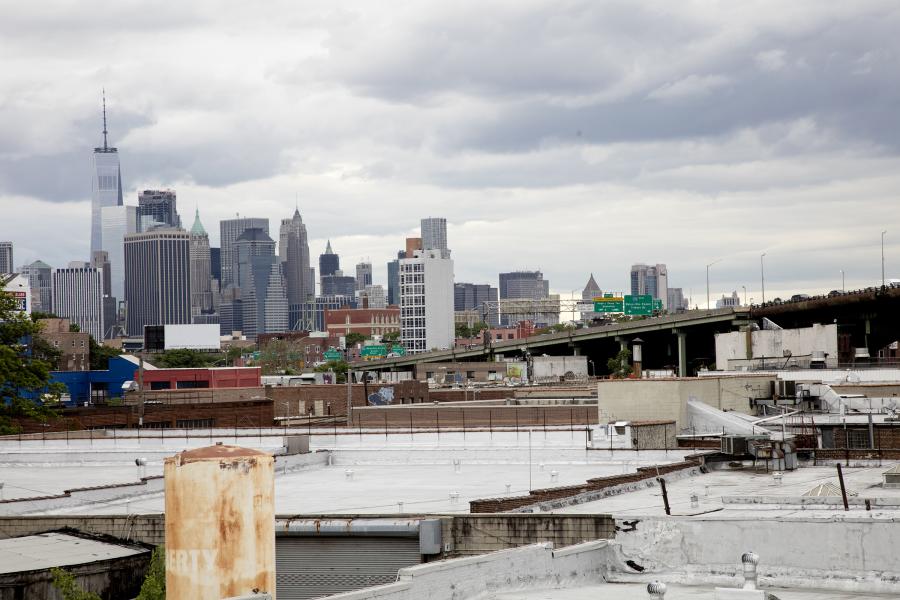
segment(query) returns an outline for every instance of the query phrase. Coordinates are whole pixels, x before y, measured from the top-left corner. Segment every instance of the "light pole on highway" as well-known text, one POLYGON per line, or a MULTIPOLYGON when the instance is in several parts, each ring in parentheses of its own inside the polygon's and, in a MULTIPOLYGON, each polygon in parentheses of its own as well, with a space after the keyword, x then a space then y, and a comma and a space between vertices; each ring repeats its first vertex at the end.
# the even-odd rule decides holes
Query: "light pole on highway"
POLYGON ((744 304, 746 307, 747 303, 747 291, 746 286, 743 285, 741 286, 744 292, 744 304))
POLYGON ((718 259, 706 265, 706 286, 707 306, 707 310, 709 310, 711 306, 710 303, 709 275, 710 267, 716 264, 722 260, 718 259))
POLYGON ((764 305, 765 303, 764 266, 764 260, 763 260, 767 253, 763 253, 760 255, 761 273, 761 304, 764 305))
POLYGON ((845 274, 843 269, 840 270, 842 282, 842 292, 845 292, 845 274))
POLYGON ((882 289, 886 288, 885 287, 885 269, 884 246, 884 237, 887 232, 886 230, 881 232, 881 257, 882 285, 882 289))

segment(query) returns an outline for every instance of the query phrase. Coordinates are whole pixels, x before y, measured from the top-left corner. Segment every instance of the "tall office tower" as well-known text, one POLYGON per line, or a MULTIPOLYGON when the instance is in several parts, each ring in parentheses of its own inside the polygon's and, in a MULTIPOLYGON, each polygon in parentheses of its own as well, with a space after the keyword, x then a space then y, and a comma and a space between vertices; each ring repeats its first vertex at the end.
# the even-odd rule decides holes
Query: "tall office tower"
POLYGON ((281 220, 279 240, 279 258, 284 275, 287 288, 288 300, 290 304, 299 304, 315 296, 315 289, 314 270, 310 265, 310 258, 307 231, 297 208, 291 219, 281 220))
POLYGON ((211 277, 216 280, 221 281, 221 247, 210 247, 210 267, 211 277))
POLYGON ((211 283, 210 249, 208 235, 200 221, 199 209, 196 209, 194 222, 189 234, 190 238, 190 271, 191 313, 192 317, 205 313, 211 313, 213 306, 211 283))
POLYGON ((22 266, 19 270, 20 274, 28 277, 31 290, 32 304, 32 311, 49 313, 53 312, 52 305, 52 267, 42 261, 38 260, 30 264, 22 266))
POLYGON ((0 274, 6 274, 15 272, 13 266, 14 262, 13 251, 13 242, 0 242, 0 274))
POLYGON ((141 231, 147 231, 150 225, 159 226, 159 224, 168 228, 181 228, 181 219, 177 212, 176 199, 176 194, 174 190, 144 190, 139 193, 138 202, 138 219, 141 226, 141 231))
POLYGON ((255 339, 258 334, 284 331, 288 329, 288 303, 278 258, 275 253, 275 243, 263 229, 251 228, 244 231, 233 245, 233 266, 234 286, 239 288, 242 308, 242 330, 248 339, 255 339))
POLYGON ((631 267, 630 275, 631 289, 631 295, 651 295, 653 298, 661 301, 663 310, 668 308, 668 296, 667 269, 665 264, 658 264, 651 266, 643 264, 636 264, 631 267))
POLYGON ((401 250, 397 252, 397 259, 388 262, 387 265, 388 290, 387 299, 388 304, 394 306, 399 306, 399 260, 406 257, 405 251, 401 250))
POLYGON ((55 314, 60 317, 69 319, 72 323, 77 324, 82 332, 88 333, 98 341, 103 339, 104 326, 103 321, 102 288, 102 269, 87 266, 78 268, 53 269, 51 277, 53 290, 52 299, 55 314))
POLYGON ((102 293, 105 298, 111 296, 111 270, 110 266, 109 253, 103 249, 92 253, 91 260, 91 267, 99 269, 102 269, 102 293))
POLYGON ((125 236, 138 232, 137 223, 137 207, 122 205, 118 206, 108 206, 101 208, 101 244, 104 250, 108 253, 110 266, 110 295, 120 301, 124 300, 125 273, 124 242, 125 236))
POLYGON ((387 307, 386 294, 383 286, 379 285, 368 285, 365 290, 358 291, 359 301, 359 308, 382 309, 387 307))
POLYGON ((268 236, 269 232, 269 223, 267 218, 238 218, 220 221, 220 238, 221 270, 220 287, 223 291, 230 285, 236 285, 232 272, 234 261, 234 251, 233 246, 236 241, 246 230, 251 228, 260 229, 268 236))
MULTIPOLYGON (((501 301, 506 299, 515 300, 544 300, 550 298, 549 287, 549 280, 545 280, 541 271, 516 271, 499 274, 499 297, 501 301)), ((501 314, 499 318, 500 324, 505 326, 512 325, 519 321, 527 318, 539 322, 549 322, 553 320, 552 314, 547 311, 552 307, 546 306, 542 307, 535 305, 534 311, 530 311, 527 306, 516 306, 523 303, 506 304, 498 310, 501 314), (516 314, 517 310, 522 314, 516 314), (528 311, 533 314, 527 315, 528 311)), ((558 313, 555 317, 558 321, 558 313)))
POLYGON ((102 207, 119 206, 123 204, 121 173, 117 148, 108 146, 108 136, 106 116, 105 93, 103 99, 103 146, 95 148, 93 152, 91 234, 91 252, 98 250, 107 249, 102 246, 101 211, 102 207))
MULTIPOLYGON (((319 265, 320 287, 325 284, 322 283, 324 277, 336 275, 334 274, 340 270, 340 261, 339 256, 333 252, 332 247, 329 240, 326 247, 325 253, 319 256, 319 265)), ((320 289, 320 295, 329 295, 322 289, 320 289)))
POLYGON ((367 286, 372 285, 373 280, 372 277, 372 263, 363 261, 356 265, 356 290, 359 291, 365 290, 367 286))
POLYGON ((413 257, 400 260, 400 284, 401 340, 403 346, 411 353, 418 353, 437 348, 451 348, 455 340, 453 269, 453 260, 443 257, 440 249, 416 250, 413 257))
POLYGON ((347 276, 343 276, 340 270, 334 274, 321 277, 321 291, 320 295, 325 296, 347 296, 354 297, 356 290, 356 282, 355 278, 347 276))
POLYGON ((682 288, 668 288, 667 299, 667 308, 670 313, 681 312, 689 308, 687 301, 684 297, 682 288))
POLYGON ((445 218, 425 218, 420 221, 421 240, 422 248, 426 250, 436 249, 441 251, 442 258, 450 258, 450 251, 447 244, 447 227, 445 218))
MULTIPOLYGON (((592 272, 584 288, 581 296, 582 302, 588 304, 593 304, 593 298, 602 295, 602 291, 595 279, 592 272)), ((588 321, 596 316, 592 309, 591 311, 581 313, 581 319, 584 321, 588 321)))
POLYGON ((541 271, 516 271, 516 272, 499 273, 499 295, 500 299, 544 299, 549 297, 549 280, 544 280, 543 275, 541 271))
POLYGON ((143 335, 145 325, 191 324, 190 296, 190 233, 179 230, 161 230, 127 235, 124 242, 125 276, 125 298, 127 305, 126 333, 135 336, 143 335))
POLYGON ((491 305, 498 302, 498 289, 487 284, 454 283, 454 311, 477 310, 480 318, 488 324, 494 326, 499 324, 496 306, 491 305))

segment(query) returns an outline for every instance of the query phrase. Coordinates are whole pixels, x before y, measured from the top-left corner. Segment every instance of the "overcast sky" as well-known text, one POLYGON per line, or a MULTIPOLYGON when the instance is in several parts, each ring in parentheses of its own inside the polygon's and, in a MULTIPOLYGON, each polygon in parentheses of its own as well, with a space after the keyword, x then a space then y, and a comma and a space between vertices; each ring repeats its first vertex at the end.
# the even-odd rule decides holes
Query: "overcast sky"
POLYGON ((316 258, 329 237, 346 270, 363 257, 374 262, 376 282, 385 283, 387 262, 426 216, 446 216, 457 281, 497 283, 498 271, 541 268, 556 292, 580 291, 592 271, 602 289, 624 290, 632 262, 668 263, 670 284, 704 304, 706 264, 720 259, 710 270, 712 296, 736 290, 759 300, 760 254, 766 252, 766 297, 840 289, 842 268, 849 287, 881 283, 881 231, 885 229, 887 278, 900 276, 900 4, 894 1, 650 2, 622 1, 394 2, 123 1, 2 3, 0 11, 0 239, 14 241, 16 264, 40 258, 55 266, 88 257, 91 148, 101 143, 100 90, 106 87, 111 143, 119 148, 127 203, 135 204, 139 188, 175 188, 182 217, 189 227, 196 205, 215 246, 219 220, 237 214, 270 218, 271 231, 299 205, 316 258))

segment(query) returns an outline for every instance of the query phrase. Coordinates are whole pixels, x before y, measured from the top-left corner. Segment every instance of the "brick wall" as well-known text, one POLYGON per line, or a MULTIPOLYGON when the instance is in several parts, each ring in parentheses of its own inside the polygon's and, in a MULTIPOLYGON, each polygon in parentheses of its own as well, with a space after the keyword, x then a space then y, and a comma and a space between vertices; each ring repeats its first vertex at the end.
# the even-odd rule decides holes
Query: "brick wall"
POLYGON ((135 541, 153 545, 164 544, 165 534, 164 516, 160 514, 148 515, 98 516, 70 516, 66 515, 50 516, 28 516, 0 517, 0 539, 29 535, 60 529, 67 527, 90 533, 110 535, 121 539, 135 541))
POLYGON ((460 406, 444 407, 433 405, 417 406, 397 406, 382 408, 370 407, 353 411, 353 427, 402 427, 431 428, 490 427, 580 426, 597 423, 596 406, 505 406, 460 406))
MULTIPOLYGON (((145 427, 153 427, 163 423, 167 427, 179 427, 179 421, 202 421, 212 419, 214 427, 267 427, 272 425, 274 421, 273 404, 271 400, 249 400, 241 402, 224 402, 191 404, 145 405, 144 418, 145 427)), ((97 407, 65 409, 61 417, 48 422, 46 427, 37 421, 29 420, 21 420, 17 421, 25 433, 58 432, 100 428, 129 428, 136 427, 138 422, 138 408, 130 406, 95 406, 97 407)))
POLYGON ((443 521, 443 541, 451 544, 451 549, 444 557, 475 555, 542 542, 553 542, 556 548, 599 539, 611 539, 615 537, 615 521, 610 515, 552 515, 530 514, 480 514, 476 515, 457 515, 443 521))
POLYGON ((584 484, 532 490, 528 495, 511 497, 479 499, 470 502, 470 513, 499 513, 546 501, 569 497, 593 491, 653 478, 660 475, 672 472, 696 467, 701 462, 698 458, 686 456, 687 460, 681 462, 647 467, 639 467, 635 473, 589 479, 584 484))
MULTIPOLYGON (((885 449, 900 449, 900 427, 882 425, 874 427, 874 445, 876 449, 880 448, 885 449)), ((847 431, 856 433, 851 435, 851 448, 859 445, 854 443, 859 441, 862 437, 867 447, 869 438, 868 429, 867 425, 848 427, 847 431)), ((843 427, 832 427, 834 434, 834 442, 835 448, 847 448, 847 436, 843 427)))
MULTIPOLYGON (((299 411, 304 415, 321 408, 323 414, 346 416, 347 385, 303 385, 292 387, 266 386, 264 393, 275 401, 275 416, 297 416, 299 411)), ((416 381, 406 381, 395 383, 386 383, 352 384, 350 389, 353 407, 364 407, 368 405, 366 390, 370 395, 384 388, 393 388, 393 404, 428 403, 429 393, 427 384, 416 381)))

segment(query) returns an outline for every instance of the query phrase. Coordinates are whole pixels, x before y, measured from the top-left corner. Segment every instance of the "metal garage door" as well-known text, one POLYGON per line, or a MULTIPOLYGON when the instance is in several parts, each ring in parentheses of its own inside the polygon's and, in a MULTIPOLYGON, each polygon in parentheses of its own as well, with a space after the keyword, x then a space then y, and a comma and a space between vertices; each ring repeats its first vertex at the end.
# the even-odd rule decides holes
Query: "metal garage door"
POLYGON ((308 599, 394 582, 399 569, 421 563, 419 538, 383 537, 327 537, 277 536, 276 541, 276 561, 277 597, 281 600, 308 599))

